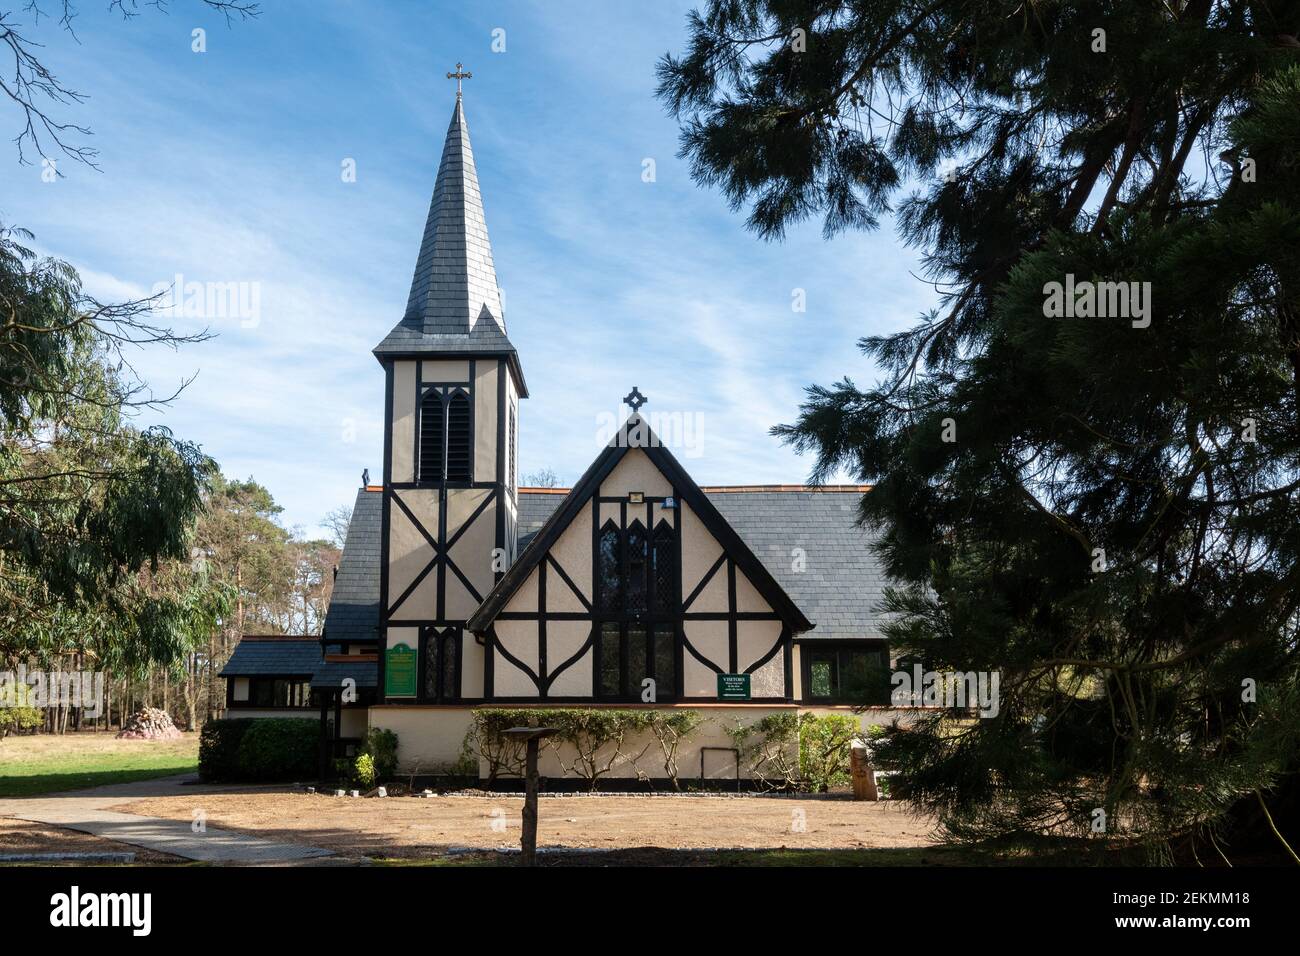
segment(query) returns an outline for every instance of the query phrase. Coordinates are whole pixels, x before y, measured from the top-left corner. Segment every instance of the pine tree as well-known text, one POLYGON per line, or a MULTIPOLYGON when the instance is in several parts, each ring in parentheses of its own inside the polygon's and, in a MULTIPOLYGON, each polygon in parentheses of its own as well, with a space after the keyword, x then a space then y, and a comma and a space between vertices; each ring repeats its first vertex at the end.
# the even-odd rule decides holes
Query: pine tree
POLYGON ((1234 803, 1261 801, 1296 764, 1300 725, 1297 631, 1300 624, 1300 123, 1300 2, 1081 3, 715 0, 691 16, 688 50, 660 61, 660 96, 682 124, 682 149, 699 184, 718 187, 761 237, 778 239, 789 224, 820 215, 827 236, 893 215, 902 239, 920 249, 943 305, 905 333, 863 338, 858 345, 884 372, 872 388, 848 381, 812 387, 796 421, 773 431, 815 459, 814 481, 844 470, 875 486, 860 502, 860 519, 879 534, 881 559, 897 583, 885 601, 891 647, 939 671, 997 671, 1001 677, 999 715, 970 721, 930 712, 913 729, 892 731, 880 751, 904 773, 905 793, 958 837, 1125 837, 1164 853, 1172 837, 1219 829, 1234 803))

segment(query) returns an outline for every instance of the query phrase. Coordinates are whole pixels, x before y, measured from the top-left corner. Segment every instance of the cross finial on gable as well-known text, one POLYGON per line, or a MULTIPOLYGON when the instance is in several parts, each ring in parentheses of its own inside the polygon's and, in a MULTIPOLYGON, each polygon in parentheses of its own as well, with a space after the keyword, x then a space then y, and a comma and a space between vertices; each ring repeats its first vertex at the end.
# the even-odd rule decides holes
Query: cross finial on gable
POLYGON ((634 413, 638 413, 641 406, 649 401, 634 384, 632 391, 628 395, 624 397, 623 402, 631 407, 634 413))
POLYGON ((456 65, 456 72, 447 72, 446 77, 449 79, 456 79, 457 83, 457 98, 461 100, 462 94, 462 79, 472 78, 472 72, 462 72, 463 63, 458 62, 456 65))

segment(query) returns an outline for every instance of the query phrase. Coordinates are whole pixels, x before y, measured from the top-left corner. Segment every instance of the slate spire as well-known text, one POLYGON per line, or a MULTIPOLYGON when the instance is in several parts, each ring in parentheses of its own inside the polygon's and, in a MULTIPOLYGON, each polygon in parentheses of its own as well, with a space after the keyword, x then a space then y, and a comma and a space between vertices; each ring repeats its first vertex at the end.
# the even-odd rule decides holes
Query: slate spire
POLYGON ((450 121, 404 315, 373 352, 381 364, 403 357, 464 356, 501 356, 507 359, 522 398, 528 395, 516 350, 506 334, 503 310, 462 100, 458 95, 450 121))
POLYGON ((504 316, 462 99, 458 95, 447 133, 403 322, 418 327, 424 334, 467 333, 483 322, 492 322, 504 333, 504 316))

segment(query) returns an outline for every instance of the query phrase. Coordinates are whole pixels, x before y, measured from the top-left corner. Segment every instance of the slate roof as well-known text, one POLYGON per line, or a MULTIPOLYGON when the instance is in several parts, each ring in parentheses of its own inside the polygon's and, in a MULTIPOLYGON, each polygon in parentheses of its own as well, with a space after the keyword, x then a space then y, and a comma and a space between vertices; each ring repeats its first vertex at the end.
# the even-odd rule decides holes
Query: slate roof
POLYGON ((378 665, 376 661, 343 662, 333 661, 321 662, 317 663, 315 672, 311 681, 311 688, 326 688, 335 689, 341 687, 343 679, 349 677, 355 680, 358 688, 373 688, 378 686, 378 665))
POLYGON ((520 489, 517 498, 517 533, 519 554, 523 550, 562 502, 566 496, 568 489, 548 489, 544 491, 527 491, 520 489))
POLYGON ((726 491, 705 489, 708 498, 816 627, 802 636, 806 639, 847 638, 883 638, 877 627, 882 616, 877 609, 887 583, 878 558, 870 548, 875 536, 856 524, 857 506, 863 492, 855 488, 851 490, 783 491, 726 491), (803 548, 804 570, 796 571, 794 549, 803 548))
MULTIPOLYGON (((880 615, 875 608, 882 598, 886 580, 877 557, 871 550, 873 535, 856 524, 856 508, 862 492, 859 488, 811 490, 737 490, 705 487, 704 493, 814 625, 815 629, 803 635, 805 639, 882 638, 877 625, 880 615), (804 549, 804 571, 795 571, 794 548, 804 549)), ((519 546, 521 550, 566 497, 562 494, 521 491, 519 495, 519 546)))
POLYGON ((376 638, 378 625, 382 518, 382 493, 363 489, 358 491, 324 627, 326 637, 331 643, 376 638))
MULTIPOLYGON (((802 635, 804 640, 881 638, 879 605, 887 582, 878 558, 871 550, 873 535, 856 524, 856 509, 862 491, 858 487, 820 489, 744 490, 713 487, 702 490, 816 628, 802 635), (794 548, 804 549, 804 570, 795 571, 794 548)), ((375 635, 378 618, 380 519, 381 495, 376 492, 360 492, 326 624, 329 641, 375 635)), ((518 536, 520 553, 566 497, 566 488, 518 492, 518 536)))
POLYGON ((218 676, 223 677, 254 676, 266 675, 303 676, 313 675, 322 662, 321 646, 318 639, 309 637, 297 638, 268 638, 246 637, 237 644, 231 657, 218 676))
POLYGON ((519 378, 517 353, 506 334, 504 316, 463 104, 458 96, 449 125, 404 316, 373 352, 377 357, 449 352, 509 355, 519 378))

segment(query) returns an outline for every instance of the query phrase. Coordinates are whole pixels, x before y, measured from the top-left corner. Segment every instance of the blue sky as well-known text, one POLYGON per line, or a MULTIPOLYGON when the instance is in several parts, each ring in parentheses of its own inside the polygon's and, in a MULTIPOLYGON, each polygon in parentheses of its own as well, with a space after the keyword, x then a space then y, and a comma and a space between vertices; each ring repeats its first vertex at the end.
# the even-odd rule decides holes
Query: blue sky
MULTIPOLYGON (((231 26, 191 0, 173 0, 169 16, 149 11, 126 23, 83 0, 76 43, 48 19, 29 32, 65 84, 91 95, 84 105, 56 115, 92 127, 102 172, 59 161, 64 177, 51 184, 7 151, 0 219, 35 231, 38 248, 78 266, 89 290, 103 297, 138 297, 181 274, 186 281, 256 283, 260 294, 258 321, 170 319, 182 331, 208 323, 218 337, 176 352, 154 350, 137 356, 139 370, 160 393, 199 373, 175 404, 142 423, 162 422, 215 457, 228 475, 261 480, 285 508, 284 523, 312 532, 328 509, 352 502, 362 469, 381 474, 383 376, 370 351, 401 317, 455 94, 445 74, 459 59, 475 76, 465 83, 465 104, 510 335, 519 351, 532 396, 520 410, 520 473, 548 466, 570 484, 597 454, 600 425, 634 383, 651 399, 646 412, 682 413, 698 426, 698 442, 678 455, 700 484, 800 482, 811 466, 766 434, 770 425, 794 420, 805 385, 849 377, 870 382, 875 372, 854 348, 859 336, 906 328, 935 300, 892 228, 822 241, 819 223, 808 223, 777 245, 758 241, 716 193, 697 188, 677 153, 677 127, 653 97, 655 60, 684 46, 686 3, 624 4, 439 3, 267 0, 261 18, 231 26), (207 29, 205 54, 190 51, 195 27, 207 29), (344 182, 340 168, 347 158, 356 162, 356 182, 344 182), (806 313, 792 310, 794 289, 805 290, 806 313), (492 52, 493 30, 504 30, 505 52, 492 52), (655 182, 642 181, 645 159, 655 162, 655 182)), ((16 134, 17 114, 2 114, 16 134)))

